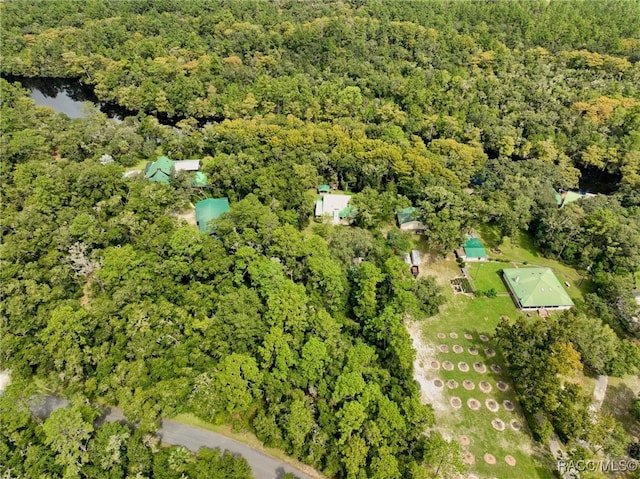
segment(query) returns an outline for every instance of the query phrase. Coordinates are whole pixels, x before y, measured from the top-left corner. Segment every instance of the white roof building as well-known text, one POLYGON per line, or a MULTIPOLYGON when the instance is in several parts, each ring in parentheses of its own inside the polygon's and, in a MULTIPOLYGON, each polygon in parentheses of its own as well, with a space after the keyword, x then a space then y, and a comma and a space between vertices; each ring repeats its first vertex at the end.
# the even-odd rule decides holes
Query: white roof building
POLYGON ((319 217, 327 215, 331 217, 333 224, 348 223, 355 213, 355 211, 349 204, 351 197, 350 195, 336 194, 324 194, 322 197, 316 200, 315 211, 315 216, 319 217))
POLYGON ((178 160, 174 162, 174 170, 176 174, 180 171, 198 171, 200 167, 200 160, 195 159, 193 160, 178 160))

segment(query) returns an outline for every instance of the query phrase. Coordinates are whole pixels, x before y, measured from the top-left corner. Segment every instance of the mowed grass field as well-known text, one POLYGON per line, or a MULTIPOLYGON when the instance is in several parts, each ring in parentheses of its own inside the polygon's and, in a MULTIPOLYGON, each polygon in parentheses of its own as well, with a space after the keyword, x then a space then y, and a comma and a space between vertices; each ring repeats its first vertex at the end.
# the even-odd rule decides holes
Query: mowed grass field
POLYGON ((423 341, 436 351, 436 359, 440 364, 439 369, 430 371, 430 379, 439 378, 445 384, 442 388, 444 407, 436 408, 437 427, 450 438, 460 441, 460 436, 467 436, 470 444, 462 448, 473 455, 473 464, 468 465, 469 474, 482 478, 502 478, 521 477, 546 479, 555 477, 552 472, 555 462, 547 448, 534 442, 529 433, 513 390, 513 386, 499 348, 493 340, 494 331, 502 315, 513 319, 521 314, 515 306, 500 275, 502 268, 543 266, 552 268, 562 285, 566 280, 570 285, 566 290, 574 300, 581 299, 589 287, 588 279, 578 288, 581 276, 577 271, 556 261, 542 257, 535 249, 530 237, 525 233, 513 240, 507 239, 499 244, 484 240, 484 235, 493 231, 482 231, 484 241, 492 261, 480 263, 467 263, 466 268, 477 290, 496 289, 497 297, 489 298, 454 293, 449 282, 462 274, 452 255, 424 266, 421 274, 436 276, 447 299, 439 314, 425 321, 422 327, 423 341), (466 401, 472 398, 479 400, 482 406, 476 411, 469 408, 466 401), (494 399, 499 405, 498 411, 492 412, 486 406, 486 399, 494 399), (505 431, 497 431, 492 425, 493 419, 501 419, 505 424, 505 431), (463 406, 456 410, 449 404, 452 397, 460 398, 463 406), (492 387, 489 393, 482 392, 479 387, 480 380, 488 382, 492 387), (504 400, 512 401, 516 406, 513 412, 507 411, 502 404, 504 400), (474 362, 483 363, 487 369, 483 374, 473 369, 474 362), (484 453, 491 453, 497 459, 494 465, 484 461, 484 453), (451 361, 455 366, 452 371, 445 371, 442 366, 443 361, 451 361), (519 432, 510 426, 513 418, 524 426, 519 432), (509 466, 504 459, 509 454, 516 459, 516 466, 509 466), (503 392, 496 387, 497 380, 508 384, 508 389, 503 392), (463 380, 474 382, 474 390, 468 390, 463 387, 463 380), (490 358, 483 353, 485 348, 492 348, 497 354, 490 358), (468 363, 469 372, 459 371, 459 362, 468 363), (451 379, 458 383, 458 388, 450 389, 446 383, 451 379), (463 353, 452 352, 453 345, 464 347, 463 353), (468 348, 477 348, 478 356, 471 355, 468 348), (492 363, 500 368, 499 374, 490 369, 492 363), (448 352, 441 352, 440 345, 448 346, 448 352), (479 339, 482 334, 490 340, 485 343, 479 339), (489 248, 499 248, 500 253, 492 252, 489 248), (454 333, 458 338, 451 338, 450 333, 454 333), (465 334, 470 335, 472 339, 466 339, 465 334))

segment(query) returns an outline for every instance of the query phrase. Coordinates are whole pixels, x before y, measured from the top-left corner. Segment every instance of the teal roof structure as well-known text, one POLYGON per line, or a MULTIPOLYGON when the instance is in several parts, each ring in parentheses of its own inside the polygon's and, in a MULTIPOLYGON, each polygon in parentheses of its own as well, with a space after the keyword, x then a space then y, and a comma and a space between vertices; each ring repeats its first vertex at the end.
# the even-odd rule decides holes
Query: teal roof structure
POLYGON ((198 171, 194 174, 194 179, 192 185, 195 187, 203 187, 207 186, 207 177, 205 173, 198 171))
POLYGON ((414 221, 417 221, 419 212, 418 212, 417 208, 413 207, 407 207, 397 212, 397 216, 399 225, 400 225, 414 221))
POLYGON ((540 308, 569 307, 575 305, 550 268, 508 268, 503 270, 503 276, 513 294, 517 300, 521 308, 540 308))
POLYGON ((144 173, 145 178, 151 181, 169 184, 170 180, 173 175, 174 167, 174 161, 165 156, 160 156, 155 162, 147 163, 144 173))
POLYGON ((466 256, 473 258, 487 258, 487 254, 485 249, 480 239, 476 238, 471 238, 466 241, 463 248, 466 256))
POLYGON ((327 184, 321 184, 323 185, 319 185, 317 189, 318 193, 329 193, 331 189, 329 185, 327 184))
POLYGON ((220 217, 226 212, 230 211, 230 208, 228 198, 211 198, 200 201, 195 206, 195 210, 196 220, 199 230, 204 233, 208 233, 212 231, 209 227, 209 222, 220 217))

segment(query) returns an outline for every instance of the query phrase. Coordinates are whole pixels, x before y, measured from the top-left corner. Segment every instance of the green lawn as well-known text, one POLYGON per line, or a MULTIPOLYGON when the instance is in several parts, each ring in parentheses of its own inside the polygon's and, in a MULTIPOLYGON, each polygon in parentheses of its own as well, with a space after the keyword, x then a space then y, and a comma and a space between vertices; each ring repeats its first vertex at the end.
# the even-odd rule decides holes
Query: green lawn
MULTIPOLYGON (((434 348, 437 361, 449 360, 456 365, 453 371, 445 371, 441 366, 429 379, 439 378, 445 382, 442 390, 444 407, 436 408, 436 426, 455 440, 465 434, 472 441, 467 449, 475 456, 475 463, 469 467, 469 472, 483 478, 523 477, 545 479, 554 477, 552 470, 555 464, 546 447, 534 442, 525 428, 517 432, 510 428, 510 420, 514 418, 524 424, 524 420, 518 406, 515 412, 505 411, 502 402, 505 398, 516 403, 514 392, 498 347, 491 340, 501 316, 506 316, 513 319, 520 315, 507 291, 499 272, 506 267, 544 266, 552 268, 561 283, 569 282, 568 294, 575 299, 580 299, 590 286, 586 280, 579 289, 580 274, 572 268, 552 259, 543 258, 536 250, 529 234, 523 233, 514 240, 507 238, 503 241, 492 228, 482 227, 479 231, 493 261, 480 263, 472 262, 465 264, 477 290, 495 289, 499 296, 492 298, 480 298, 454 293, 450 285, 452 279, 462 275, 451 254, 446 259, 427 264, 421 273, 436 277, 447 299, 439 314, 426 321, 423 326, 423 341, 434 348), (485 373, 476 372, 473 367, 475 361, 483 362, 488 368, 492 363, 501 366, 502 370, 498 375, 489 370, 485 373), (481 400, 482 406, 479 411, 472 411, 465 403, 471 397, 481 400), (490 423, 495 417, 503 420, 507 426, 504 431, 496 431, 490 423), (487 398, 493 398, 501 407, 495 414, 484 405, 487 398), (458 397, 464 402, 460 410, 454 410, 448 402, 452 396, 458 397), (477 384, 483 380, 487 381, 494 387, 489 394, 481 392, 477 384), (496 465, 489 465, 482 458, 487 451, 496 457, 496 465), (509 391, 501 392, 495 386, 497 379, 510 385, 509 391), (482 353, 485 346, 496 350, 497 355, 489 359, 482 353), (476 389, 469 391, 463 388, 461 383, 466 379, 474 382, 476 389), (518 461, 515 467, 507 465, 504 458, 509 453, 518 461), (446 384, 450 378, 460 383, 457 389, 449 389, 446 384), (457 364, 462 361, 469 365, 469 372, 459 371, 457 364), (469 346, 479 348, 479 355, 473 357, 468 351, 469 346), (452 351, 453 344, 464 347, 465 351, 459 354, 452 351), (491 342, 485 344, 478 339, 480 334, 488 336, 491 342), (441 352, 437 347, 442 344, 449 346, 449 353, 441 352), (450 339, 450 332, 458 333, 458 338, 450 339), (471 340, 465 338, 464 333, 473 335, 471 340), (444 339, 438 338, 438 333, 447 335, 444 339), (500 252, 490 251, 498 247, 500 252)), ((592 380, 585 377, 585 390, 593 390, 592 380)))

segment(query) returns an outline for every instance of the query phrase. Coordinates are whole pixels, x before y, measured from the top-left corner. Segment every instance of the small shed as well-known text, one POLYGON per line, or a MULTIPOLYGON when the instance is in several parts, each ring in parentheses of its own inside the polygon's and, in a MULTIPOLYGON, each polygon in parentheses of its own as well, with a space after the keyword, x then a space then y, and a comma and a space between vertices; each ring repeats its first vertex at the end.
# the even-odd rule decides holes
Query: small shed
POLYGON ((178 173, 180 171, 198 171, 200 167, 200 160, 196 159, 192 159, 188 160, 179 160, 174 162, 175 173, 178 173))
POLYGON ((210 233, 211 231, 209 224, 210 221, 220 218, 222 215, 230 210, 228 198, 211 198, 200 201, 195 206, 196 223, 200 231, 204 233, 210 233))
POLYGON ((323 184, 318 186, 317 190, 319 194, 326 194, 330 192, 331 190, 330 185, 326 184, 323 184))
POLYGON ((207 177, 205 173, 198 171, 195 174, 192 186, 201 188, 207 186, 207 177))
POLYGON ((487 252, 479 238, 475 237, 472 237, 465 242, 463 249, 464 254, 463 259, 468 262, 477 261, 486 261, 488 258, 487 252))
POLYGON ((426 230, 426 226, 419 219, 419 210, 414 207, 409 207, 401 210, 397 212, 397 219, 399 228, 403 231, 409 231, 418 234, 423 234, 426 230))

